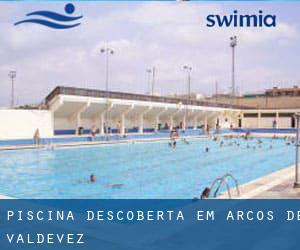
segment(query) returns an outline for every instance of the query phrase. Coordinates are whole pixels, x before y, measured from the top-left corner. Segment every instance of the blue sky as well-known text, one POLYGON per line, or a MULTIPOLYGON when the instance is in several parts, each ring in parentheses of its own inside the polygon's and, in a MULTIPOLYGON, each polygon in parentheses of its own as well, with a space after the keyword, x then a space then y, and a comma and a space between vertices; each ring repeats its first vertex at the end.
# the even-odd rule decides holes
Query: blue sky
POLYGON ((243 93, 257 91, 276 85, 281 86, 292 86, 300 83, 299 59, 300 45, 300 2, 249 2, 239 3, 217 2, 191 3, 169 2, 163 3, 127 2, 84 2, 76 3, 76 11, 74 15, 84 15, 81 26, 70 30, 54 30, 31 24, 16 26, 12 24, 24 18, 26 14, 32 11, 44 9, 56 11, 62 13, 66 2, 44 3, 31 2, 23 3, 11 2, 0 2, 0 82, 1 86, 0 105, 7 106, 10 102, 10 83, 8 77, 8 70, 17 69, 16 89, 17 103, 39 103, 50 90, 59 85, 104 89, 105 83, 104 56, 98 52, 106 43, 115 49, 116 54, 111 57, 110 78, 110 90, 144 93, 148 90, 146 68, 155 65, 157 69, 156 92, 163 94, 186 92, 185 74, 182 68, 186 63, 192 66, 192 91, 206 95, 214 93, 214 82, 218 80, 221 92, 229 92, 231 77, 231 52, 229 46, 229 36, 238 35, 236 81, 239 91, 243 93), (206 18, 207 14, 231 14, 235 9, 242 13, 258 13, 258 10, 277 15, 277 27, 272 29, 264 28, 206 28, 206 18))

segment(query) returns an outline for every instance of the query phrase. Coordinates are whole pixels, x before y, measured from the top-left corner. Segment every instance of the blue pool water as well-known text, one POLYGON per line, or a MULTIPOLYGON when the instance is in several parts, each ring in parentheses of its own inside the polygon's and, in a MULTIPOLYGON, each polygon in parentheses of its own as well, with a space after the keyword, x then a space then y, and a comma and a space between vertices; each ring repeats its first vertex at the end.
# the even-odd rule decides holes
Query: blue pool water
POLYGON ((220 147, 220 141, 215 141, 208 139, 191 139, 189 146, 179 140, 175 149, 170 148, 167 141, 127 144, 90 146, 86 147, 57 148, 53 150, 42 149, 34 150, 4 151, 0 152, 0 194, 21 198, 192 198, 199 195, 203 188, 210 185, 215 178, 227 173, 233 174, 238 180, 242 184, 293 164, 295 149, 293 145, 288 146, 284 140, 279 139, 275 140, 264 138, 261 149, 257 146, 257 139, 247 141, 240 139, 224 140, 224 147, 220 147), (97 176, 97 183, 84 182, 92 173, 97 176), (125 184, 120 188, 111 188, 111 184, 125 184), (205 147, 209 147, 209 152, 205 153, 205 147), (240 143, 239 148, 234 142, 240 143), (248 143, 251 148, 246 148, 248 143), (269 145, 273 145, 271 150, 269 145))

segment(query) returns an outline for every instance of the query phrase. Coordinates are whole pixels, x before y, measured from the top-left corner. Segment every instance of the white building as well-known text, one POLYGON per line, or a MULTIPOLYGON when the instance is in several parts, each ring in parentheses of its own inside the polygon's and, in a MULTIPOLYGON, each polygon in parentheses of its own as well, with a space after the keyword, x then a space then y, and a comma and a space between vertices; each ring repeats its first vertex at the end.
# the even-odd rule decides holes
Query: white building
POLYGON ((300 109, 280 109, 276 110, 264 109, 251 109, 234 105, 229 105, 213 104, 197 100, 185 100, 174 98, 115 92, 109 92, 76 88, 64 87, 56 87, 46 98, 47 110, 38 110, 0 109, 0 140, 33 138, 35 131, 39 129, 41 138, 50 138, 54 136, 59 136, 74 135, 78 134, 81 127, 86 133, 90 133, 92 127, 96 128, 98 134, 104 134, 109 132, 116 133, 145 133, 157 131, 166 128, 179 127, 183 129, 204 129, 208 127, 214 130, 217 126, 223 128, 291 128, 295 127, 295 122, 293 116, 295 112, 300 112, 300 109))

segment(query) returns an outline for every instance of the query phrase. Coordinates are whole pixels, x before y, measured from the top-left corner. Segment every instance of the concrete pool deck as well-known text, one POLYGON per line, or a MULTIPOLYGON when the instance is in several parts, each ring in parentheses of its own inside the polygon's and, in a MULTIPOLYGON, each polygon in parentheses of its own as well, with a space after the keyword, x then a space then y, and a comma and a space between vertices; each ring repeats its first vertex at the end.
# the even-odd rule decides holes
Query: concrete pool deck
MULTIPOLYGON (((125 143, 140 142, 147 142, 165 140, 170 140, 168 133, 166 136, 158 137, 152 137, 149 133, 150 137, 140 138, 131 138, 125 139, 120 136, 120 139, 112 140, 95 140, 91 141, 69 142, 59 142, 47 144, 33 145, 35 144, 25 145, 14 145, 0 146, 0 151, 12 150, 29 149, 34 149, 54 147, 54 148, 59 147, 85 146, 98 145, 125 143)), ((236 132, 234 133, 228 133, 218 134, 210 133, 212 134, 190 135, 183 135, 178 139, 187 138, 191 139, 196 138, 207 138, 215 136, 240 136, 245 134, 243 133, 236 132)), ((291 137, 295 137, 295 134, 285 133, 284 134, 280 133, 276 134, 272 133, 251 133, 251 136, 256 137, 272 137, 276 136, 278 138, 291 137)), ((52 138, 74 138, 74 136, 70 136, 56 136, 52 138)), ((81 136, 77 136, 77 138, 86 137, 85 135, 81 136)))
MULTIPOLYGON (((169 135, 164 137, 160 137, 138 138, 121 139, 117 140, 97 140, 93 141, 77 142, 63 142, 47 144, 33 145, 27 145, 5 146, 0 146, 0 151, 14 150, 29 149, 40 149, 53 147, 54 148, 64 147, 83 146, 103 145, 118 144, 130 143, 143 142, 166 141, 170 140, 169 135)), ((177 140, 180 140, 184 138, 188 139, 201 138, 208 138, 211 136, 217 136, 214 134, 210 134, 212 135, 203 134, 205 135, 186 135, 182 136, 177 140)), ((230 133, 226 134, 225 132, 222 136, 231 135, 233 135, 230 133)))
MULTIPOLYGON (((233 198, 242 199, 300 199, 300 188, 297 189, 293 188, 294 181, 295 175, 295 166, 291 166, 259 178, 242 185, 239 187, 240 193, 239 197, 236 196, 236 190, 234 189, 231 190, 231 194, 233 195, 233 198)), ((217 198, 223 199, 227 199, 228 197, 227 193, 224 193, 217 198)))

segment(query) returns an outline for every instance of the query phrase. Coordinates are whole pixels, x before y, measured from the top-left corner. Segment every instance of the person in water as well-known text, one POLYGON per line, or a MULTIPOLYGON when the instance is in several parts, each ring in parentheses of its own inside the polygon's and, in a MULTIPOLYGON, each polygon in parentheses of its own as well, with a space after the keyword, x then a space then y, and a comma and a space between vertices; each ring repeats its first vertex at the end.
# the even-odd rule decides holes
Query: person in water
POLYGON ((205 153, 206 151, 208 154, 209 150, 209 147, 206 147, 205 149, 205 153))
POLYGON ((189 141, 188 142, 186 138, 183 138, 182 141, 186 144, 190 144, 189 141))
POLYGON ((94 183, 96 182, 96 177, 93 173, 92 175, 91 173, 89 182, 94 183))
POLYGON ((200 197, 200 199, 208 199, 211 191, 212 190, 208 187, 206 187, 203 191, 200 197))
POLYGON ((121 184, 117 183, 118 184, 110 184, 105 186, 108 188, 119 189, 123 187, 124 185, 125 184, 121 184))

